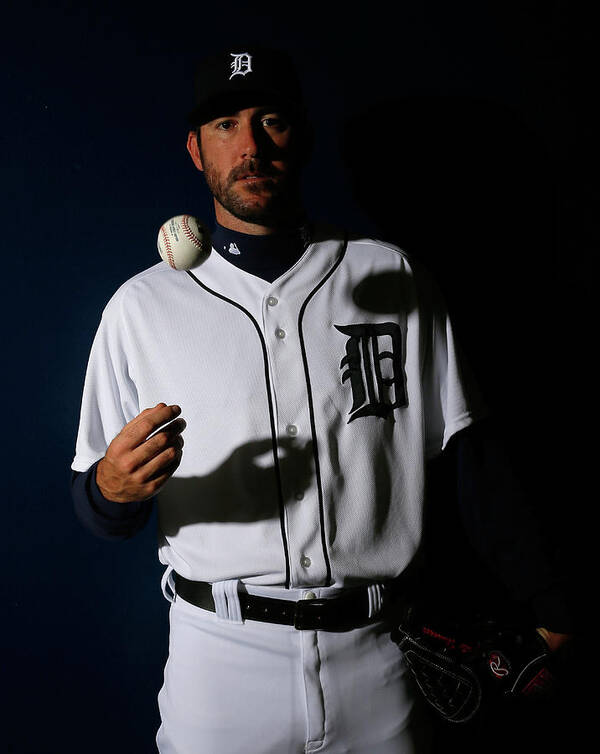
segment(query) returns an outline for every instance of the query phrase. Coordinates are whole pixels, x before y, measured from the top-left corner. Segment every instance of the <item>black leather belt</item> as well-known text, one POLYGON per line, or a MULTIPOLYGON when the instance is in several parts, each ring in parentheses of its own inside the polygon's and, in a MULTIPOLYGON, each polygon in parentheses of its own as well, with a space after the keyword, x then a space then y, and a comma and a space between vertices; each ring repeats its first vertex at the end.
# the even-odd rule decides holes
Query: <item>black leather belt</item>
MULTIPOLYGON (((345 631, 383 619, 386 606, 385 591, 383 601, 383 610, 371 618, 369 616, 369 602, 367 586, 347 590, 340 595, 325 599, 305 599, 297 601, 284 600, 248 594, 243 592, 239 593, 242 618, 259 621, 285 625, 293 625, 296 629, 305 630, 345 631)), ((205 582, 191 581, 175 573, 176 593, 184 600, 205 610, 216 611, 212 593, 212 584, 205 582)))

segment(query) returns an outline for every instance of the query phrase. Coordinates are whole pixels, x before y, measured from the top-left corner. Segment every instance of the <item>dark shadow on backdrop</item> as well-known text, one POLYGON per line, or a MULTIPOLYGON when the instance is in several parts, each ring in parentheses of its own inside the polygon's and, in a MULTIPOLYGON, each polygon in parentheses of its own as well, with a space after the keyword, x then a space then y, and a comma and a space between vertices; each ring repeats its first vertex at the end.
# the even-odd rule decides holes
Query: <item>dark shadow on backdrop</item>
POLYGON ((425 265, 439 285, 447 301, 461 345, 481 389, 504 434, 518 475, 539 494, 540 486, 553 492, 558 483, 547 470, 566 440, 556 422, 557 407, 564 398, 566 374, 559 367, 563 302, 557 281, 556 214, 557 175, 551 156, 515 110, 498 103, 474 98, 411 96, 379 102, 353 117, 346 125, 342 141, 342 153, 356 202, 376 226, 382 239, 392 241, 425 265), (552 436, 543 455, 532 451, 533 439, 552 436))
MULTIPOLYGON (((546 148, 514 109, 497 102, 470 97, 424 96, 395 98, 373 104, 347 121, 340 146, 355 201, 378 230, 380 238, 397 244, 428 269, 447 301, 459 341, 491 412, 508 455, 540 518, 540 524, 568 582, 575 579, 574 543, 561 515, 561 494, 569 481, 554 475, 564 448, 572 441, 570 426, 557 420, 567 389, 566 376, 559 366, 563 335, 562 310, 564 303, 557 276, 558 251, 556 237, 558 170, 546 148)), ((448 602, 491 604, 496 593, 499 605, 511 605, 505 590, 469 546, 457 518, 451 472, 444 460, 437 465, 429 522, 438 591, 445 591, 448 602)), ((519 732, 519 751, 545 743, 550 751, 569 736, 566 722, 549 725, 559 710, 530 710, 530 723, 520 713, 504 721, 481 719, 466 728, 439 729, 439 751, 451 744, 464 752, 513 750, 519 732), (490 739, 489 725, 496 729, 490 739)))

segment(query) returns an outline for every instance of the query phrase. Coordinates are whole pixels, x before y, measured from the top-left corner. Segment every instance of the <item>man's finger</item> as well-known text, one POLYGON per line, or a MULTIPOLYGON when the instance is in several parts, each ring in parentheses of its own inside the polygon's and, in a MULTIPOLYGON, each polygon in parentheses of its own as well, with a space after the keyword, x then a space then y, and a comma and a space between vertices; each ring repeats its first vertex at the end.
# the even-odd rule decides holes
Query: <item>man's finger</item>
POLYGON ((143 466, 170 446, 182 447, 184 441, 181 437, 181 432, 186 428, 186 422, 181 418, 172 422, 132 450, 130 452, 133 468, 137 469, 143 466))
POLYGON ((155 481, 164 476, 163 482, 172 475, 181 462, 183 453, 182 447, 176 446, 170 446, 153 458, 141 468, 137 472, 142 475, 140 481, 144 484, 155 481))
POLYGON ((154 432, 169 421, 171 421, 181 413, 180 407, 176 405, 167 406, 163 403, 144 411, 125 426, 116 439, 120 450, 130 450, 139 446, 154 432))

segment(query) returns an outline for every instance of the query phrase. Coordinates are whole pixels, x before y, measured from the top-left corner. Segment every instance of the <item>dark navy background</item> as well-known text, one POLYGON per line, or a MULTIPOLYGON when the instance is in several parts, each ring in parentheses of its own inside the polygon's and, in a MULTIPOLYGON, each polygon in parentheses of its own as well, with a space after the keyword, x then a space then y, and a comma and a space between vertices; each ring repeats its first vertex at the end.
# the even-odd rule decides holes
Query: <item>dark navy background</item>
MULTIPOLYGON (((167 653, 168 607, 158 588, 162 571, 156 558, 155 520, 134 540, 116 545, 92 537, 75 521, 68 490, 86 361, 102 308, 122 281, 158 261, 155 235, 166 218, 186 212, 212 221, 210 198, 184 147, 195 60, 222 45, 241 52, 247 39, 286 47, 297 60, 317 135, 314 159, 305 176, 306 205, 311 215, 395 242, 426 263, 446 293, 469 358, 505 435, 512 435, 511 452, 574 586, 576 610, 585 600, 585 551, 593 542, 586 468, 593 458, 587 417, 594 383, 587 360, 595 284, 591 261, 598 245, 598 222, 594 212, 596 160, 590 102, 594 77, 590 25, 567 14, 564 3, 436 2, 361 6, 307 1, 297 7, 280 3, 173 3, 156 5, 133 2, 19 2, 3 13, 2 99, 4 290, 4 495, 2 663, 4 683, 2 750, 23 753, 151 753, 158 720, 156 698, 167 653)), ((572 726, 568 716, 556 735, 572 726)))

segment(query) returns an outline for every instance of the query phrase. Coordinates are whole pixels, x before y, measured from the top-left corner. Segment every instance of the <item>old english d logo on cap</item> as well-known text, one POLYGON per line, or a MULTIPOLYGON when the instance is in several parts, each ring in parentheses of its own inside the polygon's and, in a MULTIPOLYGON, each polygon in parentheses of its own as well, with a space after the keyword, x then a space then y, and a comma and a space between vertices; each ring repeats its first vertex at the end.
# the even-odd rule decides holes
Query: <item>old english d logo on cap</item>
POLYGON ((291 115, 297 115, 302 120, 305 116, 305 109, 300 82, 289 54, 284 51, 259 46, 253 47, 243 42, 238 45, 233 43, 226 49, 208 56, 201 61, 196 72, 195 83, 196 104, 188 116, 191 125, 195 128, 219 116, 231 114, 231 109, 269 103, 287 108, 291 115))
POLYGON ((230 65, 232 72, 229 78, 230 81, 234 76, 239 75, 245 76, 252 71, 251 62, 252 64, 252 57, 249 53, 246 52, 242 53, 230 53, 233 58, 234 58, 230 65))

